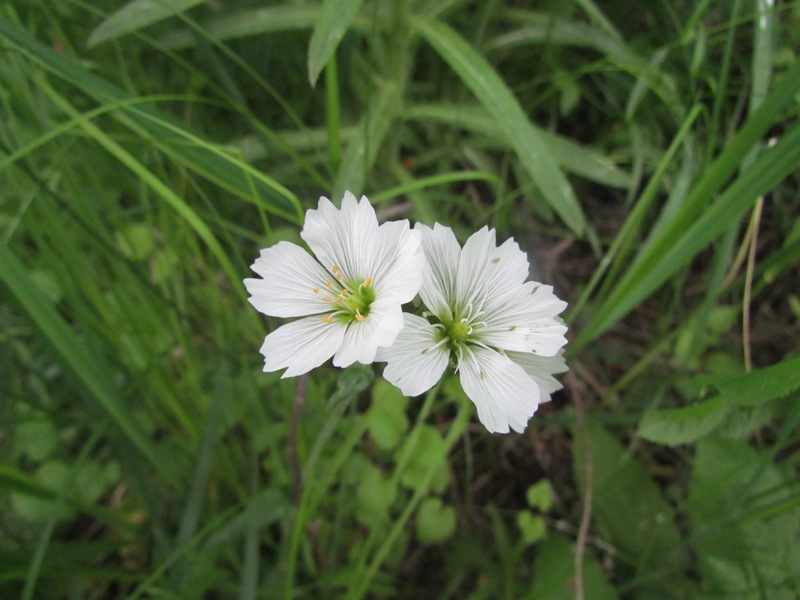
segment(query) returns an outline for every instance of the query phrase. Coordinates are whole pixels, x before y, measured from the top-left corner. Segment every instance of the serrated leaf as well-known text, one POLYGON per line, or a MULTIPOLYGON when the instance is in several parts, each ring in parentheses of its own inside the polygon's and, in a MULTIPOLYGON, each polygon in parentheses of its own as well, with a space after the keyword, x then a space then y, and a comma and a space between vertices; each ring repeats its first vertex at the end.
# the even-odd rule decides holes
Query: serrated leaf
POLYGON ((707 435, 718 427, 728 413, 728 406, 719 396, 683 407, 671 409, 649 409, 645 411, 641 419, 638 432, 639 436, 650 441, 673 446, 681 444, 691 443, 707 435))
POLYGON ((319 75, 335 51, 348 28, 355 19, 364 0, 325 0, 320 11, 319 16, 313 30, 309 46, 308 68, 309 80, 313 88, 319 75))
POLYGON ((89 47, 124 35, 173 16, 203 2, 203 0, 133 0, 114 13, 99 25, 90 35, 88 41, 89 47))
POLYGON ((749 373, 744 373, 731 376, 702 376, 695 379, 698 384, 709 384, 715 386, 720 392, 723 398, 744 405, 753 406, 784 397, 800 388, 800 354, 783 360, 771 366, 756 370, 749 373))

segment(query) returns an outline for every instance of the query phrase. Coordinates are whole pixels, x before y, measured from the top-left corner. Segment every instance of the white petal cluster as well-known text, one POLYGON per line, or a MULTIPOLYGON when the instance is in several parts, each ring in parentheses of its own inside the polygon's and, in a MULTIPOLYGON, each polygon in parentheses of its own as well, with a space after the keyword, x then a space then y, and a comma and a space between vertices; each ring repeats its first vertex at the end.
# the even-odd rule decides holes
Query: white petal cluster
POLYGON ((308 210, 301 236, 314 254, 314 258, 297 244, 281 242, 263 251, 251 267, 261 278, 244 279, 252 306, 266 315, 285 318, 303 317, 280 327, 265 337, 261 350, 265 360, 264 371, 286 370, 282 377, 297 376, 319 366, 332 357, 334 366, 345 367, 357 362, 368 364, 374 361, 378 348, 391 345, 403 327, 402 304, 412 301, 421 286, 424 258, 420 248, 420 233, 410 229, 408 221, 395 221, 379 225, 373 208, 365 196, 358 202, 352 193, 346 192, 339 210, 327 198, 321 197, 317 210, 308 210))
POLYGON ((426 267, 419 295, 427 311, 421 316, 404 313, 404 327, 392 346, 378 350, 377 360, 388 362, 383 376, 410 396, 421 394, 434 386, 450 363, 454 364, 464 391, 476 406, 479 418, 490 432, 523 431, 540 403, 549 400, 550 394, 561 387, 552 375, 566 370, 562 349, 567 328, 558 316, 567 305, 554 295, 552 287, 527 281, 529 264, 525 254, 512 239, 497 247, 494 230, 484 228, 472 235, 462 249, 450 228, 436 224, 433 229, 419 224, 415 229, 421 232, 426 267))
POLYGON ((262 348, 265 372, 285 369, 283 377, 297 376, 319 366, 332 357, 334 366, 345 367, 355 363, 388 362, 383 376, 408 396, 420 395, 435 386, 449 366, 454 367, 464 391, 477 408, 479 419, 490 432, 523 431, 537 407, 562 385, 552 376, 567 370, 563 355, 567 328, 559 315, 567 305, 554 295, 553 288, 530 280, 527 256, 511 238, 498 247, 494 230, 485 227, 472 235, 462 248, 451 229, 437 223, 433 228, 418 224, 412 231, 407 220, 379 224, 369 200, 346 191, 339 210, 326 198, 321 198, 317 210, 308 210, 301 236, 314 255, 294 243, 282 242, 263 250, 251 268, 261 277, 244 280, 252 305, 267 316, 294 319, 266 336, 262 348), (421 315, 401 310, 418 295, 421 315))

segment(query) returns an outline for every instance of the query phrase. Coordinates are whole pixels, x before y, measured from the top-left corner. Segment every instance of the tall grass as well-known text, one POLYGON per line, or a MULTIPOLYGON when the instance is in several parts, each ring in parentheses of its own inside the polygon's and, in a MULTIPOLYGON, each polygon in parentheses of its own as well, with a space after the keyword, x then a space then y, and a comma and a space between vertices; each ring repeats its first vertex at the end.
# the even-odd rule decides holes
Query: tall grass
POLYGON ((322 1, 300 2, 11 1, 0 7, 0 282, 0 420, 0 596, 4 598, 588 598, 795 598, 799 595, 800 293, 800 124, 800 1, 700 0, 625 2, 322 1), (482 430, 456 380, 447 379, 423 397, 408 399, 380 378, 380 367, 323 368, 295 380, 261 372, 260 340, 277 325, 250 308, 242 282, 260 248, 298 238, 304 212, 323 195, 339 200, 345 189, 369 196, 381 214, 452 225, 461 239, 486 223, 527 249, 534 274, 569 301, 566 387, 538 411, 523 435, 493 436, 482 430))

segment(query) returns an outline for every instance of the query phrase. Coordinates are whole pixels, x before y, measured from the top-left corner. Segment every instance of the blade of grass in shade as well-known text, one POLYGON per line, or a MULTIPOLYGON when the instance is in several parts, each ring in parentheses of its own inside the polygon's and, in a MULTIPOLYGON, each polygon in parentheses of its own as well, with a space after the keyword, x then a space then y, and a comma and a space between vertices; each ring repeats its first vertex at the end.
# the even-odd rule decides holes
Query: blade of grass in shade
POLYGON ((141 454, 160 472, 169 477, 168 463, 159 456, 154 445, 137 424, 132 414, 121 401, 109 377, 110 370, 100 358, 91 354, 86 345, 81 342, 45 296, 36 286, 25 269, 8 247, 0 244, 0 276, 20 305, 28 314, 39 330, 87 389, 100 408, 107 414, 141 454))
POLYGON ((385 137, 398 110, 400 86, 392 82, 384 82, 376 89, 358 126, 346 149, 334 183, 333 198, 336 202, 342 197, 345 190, 349 190, 356 195, 363 194, 365 183, 385 137))
POLYGON ((171 17, 178 13, 190 9, 204 0, 133 0, 117 10, 98 26, 90 35, 87 44, 91 47, 105 41, 111 40, 171 17))
POLYGON ((675 81, 665 73, 650 66, 647 60, 629 48, 618 36, 583 23, 579 23, 557 17, 551 14, 531 11, 513 10, 508 12, 511 18, 523 24, 519 29, 514 28, 492 40, 486 48, 490 50, 501 49, 507 50, 534 44, 560 45, 584 48, 590 48, 603 55, 612 63, 635 77, 639 78, 660 98, 667 104, 678 103, 675 81))
MULTIPOLYGON (((305 5, 285 5, 243 10, 208 21, 203 23, 204 30, 216 41, 223 41, 270 33, 312 28, 316 22, 320 9, 318 5, 305 5)), ((178 50, 196 45, 198 40, 195 32, 188 30, 177 30, 165 35, 160 41, 167 47, 178 50)))
MULTIPOLYGON (((592 181, 613 187, 627 189, 632 185, 631 176, 617 167, 603 154, 567 138, 541 129, 540 134, 552 155, 564 171, 578 175, 592 181)), ((500 140, 495 122, 480 106, 448 104, 432 104, 407 107, 402 114, 403 119, 444 123, 477 133, 489 140, 500 140)))
POLYGON ((753 165, 730 186, 710 208, 700 215, 693 215, 693 220, 688 221, 680 215, 666 228, 661 238, 651 245, 626 274, 581 333, 573 345, 580 348, 617 322, 639 302, 649 295, 729 227, 735 226, 742 215, 758 197, 772 189, 794 170, 800 162, 800 122, 783 135, 776 145, 762 154, 753 165))
POLYGON ((608 271, 608 278, 612 283, 616 277, 616 272, 622 265, 639 236, 641 225, 656 199, 664 177, 686 135, 696 119, 701 113, 703 108, 699 105, 695 105, 685 120, 670 146, 662 158, 639 199, 609 248, 578 301, 570 308, 568 320, 572 321, 580 312, 599 282, 608 271))
POLYGON ((205 499, 208 480, 213 460, 214 452, 224 418, 227 401, 230 396, 230 364, 224 360, 217 369, 214 394, 207 418, 204 435, 198 454, 193 478, 182 516, 177 537, 177 546, 187 542, 194 534, 201 516, 205 499))
MULTIPOLYGON (((230 279, 237 292, 242 299, 246 298, 240 275, 231 263, 226 253, 204 221, 170 188, 150 171, 141 163, 99 128, 89 121, 84 120, 81 125, 82 129, 137 176, 183 218, 188 224, 206 244, 230 279)), ((53 101, 72 118, 77 118, 81 115, 73 106, 42 81, 40 85, 53 101)))
POLYGON ((485 181, 499 184, 500 180, 496 174, 483 171, 461 171, 463 172, 446 173, 438 175, 414 180, 370 196, 370 201, 374 204, 378 204, 408 194, 433 187, 453 183, 468 181, 485 181))
POLYGON ((312 33, 308 54, 308 73, 310 84, 314 87, 319 76, 325 66, 334 53, 347 30, 355 19, 364 0, 324 0, 312 33))
POLYGON ((494 119, 505 135, 509 144, 515 151, 518 158, 553 209, 577 236, 586 234, 587 224, 581 208, 570 185, 552 156, 547 145, 537 129, 530 122, 513 94, 485 58, 474 49, 454 31, 443 23, 414 18, 412 24, 426 40, 460 77, 494 119))
POLYGON ((338 70, 336 57, 334 54, 328 62, 326 66, 326 111, 327 137, 330 163, 333 170, 337 171, 341 160, 341 116, 339 92, 338 70))
POLYGON ((187 138, 202 139, 159 111, 152 109, 147 110, 124 108, 131 99, 130 95, 107 81, 91 73, 75 62, 58 54, 6 20, 0 17, 0 35, 27 56, 46 69, 69 83, 76 86, 102 103, 119 104, 123 107, 120 118, 124 116, 130 119, 127 124, 134 123, 166 147, 174 147, 180 150, 176 154, 187 167, 216 182, 233 193, 251 202, 259 202, 263 198, 271 212, 299 223, 302 219, 302 210, 296 198, 284 188, 263 175, 253 182, 251 175, 244 171, 241 165, 210 151, 208 144, 199 146, 186 143, 187 138), (259 197, 253 198, 252 187, 254 183, 259 197))

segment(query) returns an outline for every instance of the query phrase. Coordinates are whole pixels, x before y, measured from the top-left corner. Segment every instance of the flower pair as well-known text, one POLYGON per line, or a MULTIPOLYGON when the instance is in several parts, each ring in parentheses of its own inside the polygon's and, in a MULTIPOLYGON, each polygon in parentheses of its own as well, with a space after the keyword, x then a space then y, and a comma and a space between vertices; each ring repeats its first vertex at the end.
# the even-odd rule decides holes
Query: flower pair
POLYGON ((304 317, 282 326, 267 336, 261 349, 265 359, 264 371, 286 370, 283 377, 301 375, 333 357, 333 364, 342 368, 355 363, 388 362, 383 376, 410 397, 432 389, 449 365, 454 365, 464 391, 477 407, 479 419, 492 432, 523 431, 537 407, 561 386, 552 376, 567 369, 561 353, 567 328, 558 316, 567 305, 554 296, 552 287, 526 281, 529 267, 526 255, 512 239, 497 247, 494 231, 484 227, 460 246, 451 229, 437 223, 433 228, 418 224, 412 230, 407 220, 379 223, 366 196, 359 201, 347 191, 338 211, 327 198, 321 198, 318 209, 308 211, 301 236, 315 254, 316 260, 297 245, 285 241, 263 251, 251 268, 262 278, 244 280, 252 303, 260 312, 275 317, 304 317), (402 311, 402 306, 418 295, 424 307, 420 315, 402 311))

